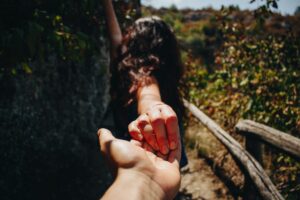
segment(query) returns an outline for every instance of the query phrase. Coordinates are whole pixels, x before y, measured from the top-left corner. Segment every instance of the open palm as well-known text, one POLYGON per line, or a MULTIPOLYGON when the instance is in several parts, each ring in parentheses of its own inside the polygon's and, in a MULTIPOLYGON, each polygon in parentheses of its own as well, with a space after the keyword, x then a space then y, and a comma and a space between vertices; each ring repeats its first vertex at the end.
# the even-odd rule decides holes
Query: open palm
POLYGON ((179 162, 181 155, 181 145, 176 149, 171 151, 168 155, 165 160, 151 152, 146 150, 146 146, 136 141, 127 142, 129 141, 120 140, 113 137, 110 131, 104 129, 100 129, 98 133, 99 133, 99 139, 101 150, 106 157, 109 162, 115 169, 118 174, 130 171, 130 172, 139 173, 148 177, 155 181, 163 191, 168 199, 174 198, 179 188, 180 184, 180 179, 179 162))

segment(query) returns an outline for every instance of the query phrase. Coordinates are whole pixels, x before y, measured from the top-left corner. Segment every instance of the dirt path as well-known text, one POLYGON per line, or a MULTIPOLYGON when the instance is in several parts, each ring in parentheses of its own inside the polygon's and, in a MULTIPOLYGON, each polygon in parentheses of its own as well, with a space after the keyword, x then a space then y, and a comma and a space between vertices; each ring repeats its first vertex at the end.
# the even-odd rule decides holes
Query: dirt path
MULTIPOLYGON (((182 172, 182 179, 180 191, 179 196, 175 199, 180 200, 194 200, 198 199, 202 200, 211 200, 222 199, 220 200, 234 199, 230 194, 229 190, 219 178, 215 174, 211 168, 207 163, 204 158, 198 158, 196 150, 186 148, 189 161, 188 169, 187 169, 182 172)), ((186 131, 189 132, 189 130, 186 131)))

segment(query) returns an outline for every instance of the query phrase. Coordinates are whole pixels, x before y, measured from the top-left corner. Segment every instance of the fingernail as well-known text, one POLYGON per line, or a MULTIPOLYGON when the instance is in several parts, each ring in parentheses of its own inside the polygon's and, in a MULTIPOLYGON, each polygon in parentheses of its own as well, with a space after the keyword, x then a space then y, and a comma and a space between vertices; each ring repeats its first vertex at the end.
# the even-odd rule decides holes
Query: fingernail
POLYGON ((175 142, 173 140, 170 144, 170 147, 172 150, 176 149, 177 146, 175 142))
POLYGON ((162 148, 162 152, 164 155, 168 154, 169 150, 166 146, 163 146, 162 148))
POLYGON ((143 138, 142 134, 138 133, 138 137, 141 141, 143 138))
POLYGON ((143 129, 143 131, 149 133, 153 133, 153 129, 151 125, 150 124, 146 124, 143 129))

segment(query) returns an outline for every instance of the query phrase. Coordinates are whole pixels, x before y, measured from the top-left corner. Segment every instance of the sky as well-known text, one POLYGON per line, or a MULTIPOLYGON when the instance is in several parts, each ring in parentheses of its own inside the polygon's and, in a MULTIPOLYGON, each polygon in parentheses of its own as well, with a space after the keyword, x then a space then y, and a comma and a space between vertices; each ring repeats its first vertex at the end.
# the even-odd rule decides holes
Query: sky
MULTIPOLYGON (((242 9, 254 9, 266 1, 257 0, 254 3, 250 4, 250 0, 141 0, 142 4, 145 5, 150 5, 156 8, 163 7, 168 7, 173 4, 175 4, 177 8, 192 8, 199 9, 208 7, 212 7, 216 9, 220 9, 222 5, 228 6, 229 5, 237 5, 242 9)), ((295 11, 298 6, 300 6, 300 0, 279 0, 278 3, 279 9, 276 11, 285 15, 288 14, 292 15, 295 11)))

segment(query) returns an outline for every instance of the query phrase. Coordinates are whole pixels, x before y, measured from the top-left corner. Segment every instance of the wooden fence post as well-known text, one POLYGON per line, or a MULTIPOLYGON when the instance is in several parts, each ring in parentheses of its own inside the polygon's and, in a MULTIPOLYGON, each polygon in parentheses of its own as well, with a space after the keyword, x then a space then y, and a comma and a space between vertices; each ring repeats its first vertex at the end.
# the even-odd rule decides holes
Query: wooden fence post
MULTIPOLYGON (((245 147, 248 152, 263 166, 262 157, 263 152, 262 147, 262 143, 253 137, 253 136, 244 134, 246 135, 245 140, 245 147)), ((249 176, 250 175, 245 174, 244 186, 243 195, 243 199, 246 200, 260 200, 261 198, 258 191, 257 190, 254 186, 253 182, 249 176)))

